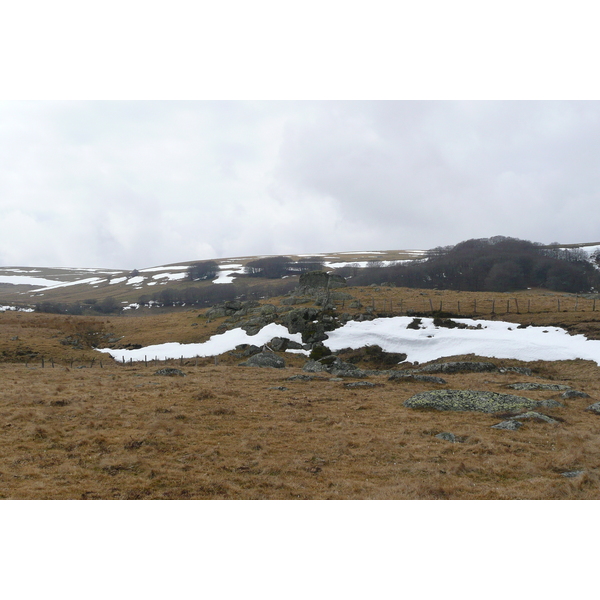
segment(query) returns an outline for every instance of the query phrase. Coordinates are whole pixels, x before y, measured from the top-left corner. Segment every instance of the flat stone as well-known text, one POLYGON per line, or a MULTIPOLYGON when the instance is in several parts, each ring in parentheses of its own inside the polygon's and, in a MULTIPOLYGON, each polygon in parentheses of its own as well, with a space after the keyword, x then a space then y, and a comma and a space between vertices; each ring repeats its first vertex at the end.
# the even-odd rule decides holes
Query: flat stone
POLYGON ((534 411, 523 413, 511 418, 511 419, 526 420, 531 420, 542 421, 550 424, 554 424, 558 423, 558 421, 548 416, 534 411))
POLYGON ((350 382, 344 383, 344 387, 349 388, 369 388, 380 387, 384 384, 378 384, 364 381, 361 381, 357 382, 350 382))
POLYGON ((507 430, 517 430, 524 425, 520 422, 515 420, 505 420, 495 425, 491 426, 491 428, 507 430))
POLYGON ((408 372, 396 372, 390 375, 388 379, 390 381, 399 381, 403 380, 424 382, 427 383, 445 384, 448 382, 442 378, 427 375, 423 375, 412 372, 406 371, 408 372))
POLYGON ((503 367, 498 369, 500 373, 514 372, 523 375, 528 376, 532 376, 532 370, 528 368, 522 367, 503 367))
POLYGON ((155 375, 168 376, 179 376, 183 377, 186 375, 181 370, 174 368, 164 368, 158 370, 153 374, 155 375))
POLYGON ((523 382, 521 383, 508 384, 506 387, 512 389, 523 391, 543 390, 550 391, 556 391, 571 390, 571 386, 560 384, 545 384, 530 382, 523 382))
POLYGON ((428 365, 417 370, 418 372, 435 373, 441 372, 446 373, 478 372, 485 372, 496 371, 497 367, 493 363, 485 362, 450 362, 446 363, 436 363, 428 365))
POLYGON ((583 470, 573 470, 575 471, 570 471, 561 473, 561 476, 567 478, 572 478, 576 477, 585 473, 585 471, 583 470))
POLYGON ((453 443, 456 443, 456 436, 453 434, 449 432, 443 432, 436 435, 435 436, 436 438, 453 443))
POLYGON ((533 408, 539 405, 537 401, 522 397, 507 394, 485 391, 459 390, 432 390, 419 393, 406 400, 403 406, 416 409, 434 409, 442 411, 472 411, 489 413, 518 411, 522 409, 533 408))

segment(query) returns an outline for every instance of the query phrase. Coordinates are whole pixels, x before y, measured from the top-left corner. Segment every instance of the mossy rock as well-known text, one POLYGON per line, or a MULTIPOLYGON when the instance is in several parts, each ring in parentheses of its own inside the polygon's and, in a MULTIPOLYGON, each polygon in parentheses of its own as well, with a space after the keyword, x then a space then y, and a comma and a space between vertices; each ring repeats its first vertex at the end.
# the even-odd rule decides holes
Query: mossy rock
POLYGON ((531 399, 512 395, 486 391, 460 390, 434 390, 416 394, 404 402, 405 407, 416 409, 433 409, 443 411, 472 411, 489 413, 504 412, 515 412, 525 409, 533 408, 538 406, 538 402, 531 399))

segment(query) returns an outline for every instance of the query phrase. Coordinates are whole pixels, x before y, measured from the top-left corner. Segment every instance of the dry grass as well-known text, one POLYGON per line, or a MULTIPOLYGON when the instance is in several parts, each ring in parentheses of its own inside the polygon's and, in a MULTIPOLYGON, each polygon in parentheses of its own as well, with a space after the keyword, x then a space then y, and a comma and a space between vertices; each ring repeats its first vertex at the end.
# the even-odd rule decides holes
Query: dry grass
MULTIPOLYGON (((0 481, 3 498, 154 498, 325 499, 329 498, 384 499, 564 498, 577 499, 600 497, 598 462, 600 455, 600 417, 584 411, 591 399, 565 400, 566 407, 545 412, 565 420, 556 425, 529 422, 516 432, 489 429, 502 418, 486 414, 421 412, 403 408, 402 402, 416 392, 432 387, 417 383, 392 383, 377 377, 384 387, 352 390, 333 380, 286 381, 298 368, 281 370, 209 365, 185 368, 187 378, 156 377, 152 368, 111 365, 102 369, 32 368, 4 363, 0 368, 4 388, 0 405, 2 428, 0 481), (462 443, 449 444, 434 435, 447 430, 464 439, 462 443), (572 479, 563 478, 562 471, 585 470, 585 474, 572 479)), ((566 381, 598 398, 600 394, 597 365, 583 361, 552 363, 545 381, 566 381)), ((513 374, 448 375, 450 387, 503 391, 505 384, 522 379, 513 374)), ((530 397, 548 398, 552 393, 531 392, 530 397)), ((547 362, 535 365, 543 373, 547 362)))
MULTIPOLYGON (((202 341, 214 333, 220 321, 208 323, 195 310, 161 315, 87 318, 15 313, 0 314, 0 352, 8 352, 0 366, 2 386, 0 396, 0 493, 4 498, 241 499, 511 499, 515 498, 594 499, 600 498, 600 417, 585 411, 586 406, 600 399, 600 367, 585 360, 525 363, 542 382, 564 382, 589 394, 592 398, 561 400, 566 406, 542 412, 561 419, 558 425, 528 422, 517 432, 489 428, 503 418, 494 415, 410 410, 401 404, 412 394, 439 386, 408 381, 388 382, 383 376, 370 379, 382 385, 371 389, 349 389, 325 376, 308 382, 285 380, 300 373, 303 357, 285 355, 289 367, 283 370, 238 367, 239 358, 223 355, 216 367, 211 359, 185 362, 186 378, 155 376, 155 367, 117 365, 103 354, 103 368, 99 368, 99 352, 62 345, 59 340, 82 331, 102 332, 144 345, 164 341, 202 341), (26 367, 22 357, 12 357, 19 344, 47 357, 44 370, 37 358, 26 367), (464 441, 454 444, 435 438, 436 433, 450 431, 464 441), (562 472, 584 470, 582 475, 565 479, 562 472), (49 366, 49 357, 54 355, 55 367, 49 366)), ((448 388, 507 391, 504 385, 525 379, 513 373, 447 374, 448 388)), ((571 320, 572 328, 594 323, 595 313, 557 315, 571 320)), ((557 397, 553 392, 526 392, 534 399, 557 397)), ((498 360, 497 365, 519 365, 518 361, 498 360)), ((534 319, 541 324, 541 312, 534 319)))

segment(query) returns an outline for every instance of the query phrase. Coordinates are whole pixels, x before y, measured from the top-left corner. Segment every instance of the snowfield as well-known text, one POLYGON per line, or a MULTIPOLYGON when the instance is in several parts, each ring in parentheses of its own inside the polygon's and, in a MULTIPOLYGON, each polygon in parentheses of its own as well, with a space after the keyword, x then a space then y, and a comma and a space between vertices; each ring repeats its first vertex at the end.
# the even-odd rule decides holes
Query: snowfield
MULTIPOLYGON (((366 345, 380 345, 385 351, 407 353, 407 361, 423 363, 448 356, 467 354, 496 358, 511 358, 524 361, 582 359, 593 360, 600 366, 600 341, 588 340, 582 335, 570 335, 563 329, 556 327, 530 327, 519 329, 517 324, 507 322, 466 319, 453 319, 459 323, 464 323, 474 329, 451 329, 434 326, 432 318, 421 318, 421 329, 407 329, 413 317, 391 317, 362 322, 351 321, 344 326, 328 334, 329 338, 324 343, 333 351, 345 348, 359 348, 366 345)), ((260 346, 268 342, 274 337, 285 337, 301 343, 301 334, 290 334, 283 325, 269 324, 252 337, 239 328, 211 337, 207 342, 194 344, 169 343, 150 346, 135 350, 105 348, 98 351, 110 354, 115 360, 137 361, 156 357, 162 360, 170 358, 187 358, 212 356, 233 350, 238 344, 252 344, 260 346)))
POLYGON ((146 356, 149 360, 156 358, 163 360, 170 358, 188 358, 214 356, 234 349, 239 344, 253 344, 259 346, 266 344, 274 337, 284 337, 301 343, 301 334, 290 334, 284 325, 270 324, 261 329, 256 335, 250 336, 240 328, 228 331, 222 334, 212 336, 207 342, 201 343, 183 344, 175 342, 148 346, 143 348, 131 350, 123 349, 97 349, 101 352, 107 353, 117 360, 126 360, 143 361, 146 356))

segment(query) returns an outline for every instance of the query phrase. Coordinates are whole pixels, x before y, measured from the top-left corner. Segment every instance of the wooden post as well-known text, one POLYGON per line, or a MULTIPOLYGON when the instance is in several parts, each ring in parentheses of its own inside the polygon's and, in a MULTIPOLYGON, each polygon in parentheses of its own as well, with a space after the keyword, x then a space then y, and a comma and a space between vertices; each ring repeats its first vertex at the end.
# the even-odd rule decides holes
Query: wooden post
POLYGON ((51 367, 54 368, 55 364, 54 366, 54 361, 52 356, 51 359, 51 367))
POLYGON ((509 304, 510 300, 508 298, 507 302, 507 306, 506 313, 508 314, 510 309, 510 305, 509 304))
POLYGON ((557 312, 560 312, 560 299, 557 299, 557 312))
POLYGON ((214 358, 214 363, 216 367, 218 364, 218 358, 216 355, 214 358))
POLYGON ((94 368, 93 367, 95 361, 95 358, 93 358, 90 365, 90 368, 94 368))
POLYGON ((123 354, 122 360, 123 366, 125 363, 125 357, 123 354))
POLYGON ((45 365, 44 364, 44 358, 42 355, 41 360, 41 366, 43 369, 45 365))
POLYGON ((443 302, 441 299, 440 302, 439 311, 442 312, 443 308, 443 302))
POLYGON ((430 309, 433 314, 434 311, 432 301, 432 300, 433 299, 429 298, 430 309))
POLYGON ((593 302, 593 311, 597 310, 596 309, 596 300, 594 297, 593 302))
POLYGON ((495 299, 493 299, 492 302, 492 308, 491 313, 494 314, 495 314, 495 299))
POLYGON ((516 298, 514 299, 515 303, 517 312, 517 314, 521 314, 520 313, 518 302, 518 299, 516 298))
POLYGON ((460 316, 460 301, 458 301, 457 304, 457 312, 460 316))

